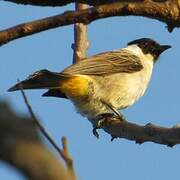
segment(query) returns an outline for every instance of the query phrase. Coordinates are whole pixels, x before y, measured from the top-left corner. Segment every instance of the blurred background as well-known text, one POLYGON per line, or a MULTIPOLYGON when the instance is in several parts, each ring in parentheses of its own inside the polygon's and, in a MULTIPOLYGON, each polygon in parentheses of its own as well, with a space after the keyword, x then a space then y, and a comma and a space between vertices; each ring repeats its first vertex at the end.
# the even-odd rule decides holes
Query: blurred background
MULTIPOLYGON (((106 180, 127 179, 144 179, 148 180, 157 179, 161 179, 166 180, 170 179, 177 180, 180 178, 179 158, 180 146, 178 145, 172 148, 152 143, 146 143, 142 145, 138 145, 134 142, 122 139, 117 139, 112 142, 110 141, 111 137, 100 129, 100 140, 93 137, 91 124, 84 118, 77 114, 71 102, 63 99, 40 97, 44 91, 40 90, 38 91, 26 91, 27 95, 36 115, 40 118, 41 122, 59 145, 61 144, 60 139, 64 135, 68 138, 69 144, 69 149, 74 161, 75 169, 79 180, 96 180, 101 179, 106 180)), ((176 29, 170 34, 165 27, 165 24, 158 21, 140 17, 115 17, 93 22, 88 27, 88 33, 90 45, 88 52, 88 56, 101 52, 121 48, 126 46, 127 42, 138 38, 147 37, 151 38, 163 44, 169 44, 173 47, 165 52, 154 68, 154 72, 148 89, 143 97, 133 106, 123 111, 128 120, 134 122, 141 124, 153 123, 159 125, 170 127, 180 122, 179 107, 180 103, 179 99, 180 85, 179 79, 180 75, 180 53, 179 49, 180 45, 180 29, 176 29)), ((60 71, 72 63, 72 57, 73 53, 71 47, 73 40, 73 26, 68 26, 50 30, 31 36, 16 40, 0 47, 1 66, 0 64, 0 100, 5 100, 9 102, 14 110, 22 115, 28 114, 27 109, 19 92, 9 93, 6 90, 15 83, 18 78, 22 80, 35 71, 42 69, 48 69, 52 71, 60 71)), ((61 13, 74 8, 73 4, 62 8, 46 8, 18 5, 6 2, 0 2, 0 28, 1 30, 21 23, 61 13)), ((25 179, 18 172, 3 163, 0 163, 0 179, 17 180, 25 179)), ((45 141, 45 142, 53 152, 55 150, 45 141)))

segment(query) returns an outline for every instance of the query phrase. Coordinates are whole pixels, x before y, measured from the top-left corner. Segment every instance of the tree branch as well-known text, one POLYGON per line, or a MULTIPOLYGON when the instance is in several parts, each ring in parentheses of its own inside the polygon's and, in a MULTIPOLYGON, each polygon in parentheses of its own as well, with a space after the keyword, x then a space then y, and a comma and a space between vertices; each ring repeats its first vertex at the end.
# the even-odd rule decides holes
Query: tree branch
POLYGON ((35 125, 39 128, 40 131, 44 136, 57 151, 61 157, 65 162, 68 169, 69 175, 71 176, 71 180, 75 180, 76 178, 76 177, 73 165, 73 160, 72 160, 68 151, 67 145, 67 141, 66 137, 63 137, 62 139, 62 143, 63 149, 61 150, 49 134, 41 124, 37 118, 36 117, 35 113, 34 113, 30 104, 28 101, 27 96, 26 96, 22 86, 19 80, 18 81, 18 82, 20 86, 21 93, 23 97, 23 99, 27 107, 32 119, 33 120, 35 125))
POLYGON ((36 117, 35 113, 34 113, 30 104, 31 103, 29 103, 24 91, 23 92, 23 88, 19 80, 18 81, 18 82, 20 86, 20 90, 24 101, 31 116, 31 117, 34 122, 34 123, 39 129, 44 136, 57 151, 61 156, 64 160, 64 155, 61 150, 51 137, 47 132, 44 127, 43 127, 39 121, 36 117))
POLYGON ((71 180, 69 175, 66 170, 60 162, 51 153, 41 142, 39 137, 33 120, 26 117, 22 117, 18 116, 12 112, 7 104, 1 102, 0 105, 0 159, 6 162, 12 166, 18 169, 24 175, 29 179, 34 180, 71 180))
MULTIPOLYGON (((102 126, 102 127, 105 131, 111 135, 112 139, 117 138, 124 138, 129 140, 134 141, 139 144, 141 144, 145 142, 153 142, 155 143, 167 145, 167 146, 172 147, 177 144, 180 144, 180 126, 177 125, 171 128, 161 127, 150 123, 144 126, 135 124, 136 123, 132 123, 125 121, 120 121, 115 115, 114 117, 110 117, 106 118, 102 126)), ((94 126, 98 122, 91 122, 94 126)))
POLYGON ((5 1, 14 2, 12 3, 27 5, 42 6, 49 6, 54 7, 59 6, 63 6, 68 4, 74 2, 74 0, 52 0, 54 1, 46 0, 3 0, 5 1))
POLYGON ((103 5, 93 7, 75 12, 76 11, 68 11, 64 13, 59 15, 46 18, 22 24, 0 31, 0 45, 2 45, 16 39, 37 33, 50 29, 68 25, 76 23, 83 23, 87 24, 98 19, 100 19, 115 16, 127 16, 131 15, 148 17, 149 18, 156 19, 165 23, 168 25, 168 30, 171 31, 176 27, 180 27, 180 5, 178 0, 168 0, 161 2, 158 0, 154 1, 150 0, 145 0, 142 2, 120 2, 103 5))
MULTIPOLYGON (((27 5, 44 6, 49 6, 53 7, 58 6, 62 6, 72 3, 82 3, 95 6, 95 5, 99 5, 115 2, 125 1, 123 0, 55 0, 51 1, 47 0, 3 0, 5 1, 14 2, 12 3, 27 5)), ((136 1, 134 0, 125 0, 128 1, 136 1)), ((135 0, 138 1, 145 1, 143 0, 135 0)))
POLYGON ((76 176, 74 168, 73 161, 69 153, 67 140, 66 137, 62 137, 61 141, 62 143, 63 148, 62 152, 64 155, 65 159, 64 159, 66 163, 67 169, 68 167, 68 173, 71 179, 72 180, 76 180, 76 176))
MULTIPOLYGON (((86 52, 89 46, 89 44, 87 34, 87 25, 82 23, 76 23, 74 26, 74 44, 72 44, 72 47, 74 51, 73 54, 73 63, 77 62, 85 58, 86 56, 86 52)), ((83 9, 87 9, 88 7, 89 6, 84 4, 78 3, 76 3, 76 11, 83 10, 83 9)))

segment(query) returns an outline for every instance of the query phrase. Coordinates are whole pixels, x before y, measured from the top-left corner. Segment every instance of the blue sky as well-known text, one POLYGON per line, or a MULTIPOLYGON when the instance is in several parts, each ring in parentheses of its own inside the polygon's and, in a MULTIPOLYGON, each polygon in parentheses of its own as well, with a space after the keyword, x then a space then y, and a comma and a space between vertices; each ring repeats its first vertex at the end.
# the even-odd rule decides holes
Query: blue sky
MULTIPOLYGON (((101 179, 106 180, 110 179, 114 180, 121 179, 144 179, 148 180, 155 179, 162 179, 166 180, 170 179, 177 180, 180 178, 179 164, 179 156, 180 146, 178 145, 172 148, 152 143, 146 143, 142 145, 138 145, 131 141, 120 139, 110 142, 110 136, 101 130, 99 131, 100 135, 99 141, 93 136, 91 124, 84 118, 77 114, 72 105, 69 101, 62 99, 40 97, 43 91, 25 91, 29 99, 35 112, 43 124, 59 145, 62 135, 68 136, 70 152, 74 160, 77 175, 80 180, 96 180, 101 179)), ((179 49, 180 43, 180 29, 175 29, 172 34, 168 33, 163 23, 145 18, 139 17, 115 17, 94 22, 89 25, 88 29, 88 33, 90 44, 88 55, 92 55, 100 52, 124 47, 128 41, 143 37, 149 37, 154 39, 163 44, 169 44, 173 46, 161 56, 160 61, 156 64, 152 78, 148 89, 143 97, 135 104, 124 111, 125 116, 131 121, 141 124, 145 124, 149 122, 168 127, 172 126, 179 123, 180 119, 179 109, 180 87, 179 76, 180 78, 180 53, 179 49)), ((54 71, 60 71, 64 68, 72 63, 72 52, 71 45, 73 41, 73 26, 58 28, 8 43, 0 48, 1 61, 0 70, 0 99, 4 99, 10 102, 15 111, 22 114, 28 114, 27 109, 19 92, 9 93, 5 91, 16 82, 17 78, 23 79, 33 72, 45 68, 54 71)), ((29 6, 23 6, 0 1, 0 29, 2 29, 24 22, 60 13, 67 9, 73 9, 72 5, 61 8, 44 8, 29 6)), ((21 175, 3 163, 0 163, 0 179, 19 180, 23 179, 21 175)), ((54 151, 51 146, 47 142, 47 146, 54 151)))

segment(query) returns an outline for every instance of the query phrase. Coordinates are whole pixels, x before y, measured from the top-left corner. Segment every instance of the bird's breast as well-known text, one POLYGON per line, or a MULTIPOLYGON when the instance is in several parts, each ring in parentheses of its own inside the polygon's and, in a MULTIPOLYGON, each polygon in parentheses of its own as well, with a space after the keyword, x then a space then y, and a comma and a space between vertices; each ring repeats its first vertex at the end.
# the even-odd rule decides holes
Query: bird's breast
POLYGON ((107 77, 102 77, 96 78, 96 79, 98 85, 96 89, 95 87, 96 95, 97 97, 101 97, 101 99, 115 107, 117 109, 122 109, 127 107, 133 104, 142 96, 147 88, 152 73, 153 63, 152 61, 148 61, 143 64, 143 69, 140 71, 133 73, 118 73, 106 76, 107 77))
POLYGON ((121 108, 125 108, 133 104, 142 96, 143 96, 148 86, 149 82, 151 78, 153 66, 153 61, 148 60, 144 62, 143 63, 143 68, 141 71, 131 74, 126 74, 124 79, 123 82, 120 82, 120 88, 121 88, 117 96, 118 96, 117 101, 117 107, 118 105, 121 110, 121 108))

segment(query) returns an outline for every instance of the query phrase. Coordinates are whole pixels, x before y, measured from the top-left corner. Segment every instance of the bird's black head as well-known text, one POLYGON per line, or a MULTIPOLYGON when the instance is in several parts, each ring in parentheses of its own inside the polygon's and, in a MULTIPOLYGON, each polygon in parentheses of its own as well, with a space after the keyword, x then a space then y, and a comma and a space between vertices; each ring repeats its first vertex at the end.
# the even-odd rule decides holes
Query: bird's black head
POLYGON ((154 61, 156 61, 160 55, 161 53, 170 48, 172 47, 169 45, 161 45, 155 41, 149 38, 140 38, 142 39, 138 39, 130 42, 127 44, 130 45, 136 44, 137 46, 141 48, 141 49, 144 54, 150 54, 154 57, 154 61))

